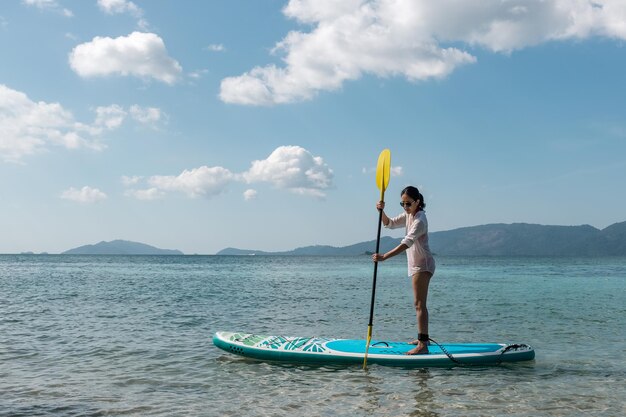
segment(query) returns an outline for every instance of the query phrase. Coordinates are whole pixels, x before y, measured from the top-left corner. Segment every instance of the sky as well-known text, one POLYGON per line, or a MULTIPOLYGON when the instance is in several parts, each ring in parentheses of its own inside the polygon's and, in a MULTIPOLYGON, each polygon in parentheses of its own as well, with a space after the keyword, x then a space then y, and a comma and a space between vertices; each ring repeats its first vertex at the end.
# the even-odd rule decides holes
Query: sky
MULTIPOLYGON (((552 225, 590 225, 599 229, 626 220, 626 0, 485 0, 480 2, 412 0, 186 0, 8 0, 0 2, 0 253, 40 252, 57 253, 82 245, 117 239, 136 241, 189 254, 213 254, 226 247, 276 251, 311 245, 342 246, 375 239, 378 216, 375 206, 380 194, 375 181, 377 157, 385 147, 391 150, 392 176, 385 194, 388 215, 400 214, 400 190, 415 184, 425 197, 430 232, 494 223, 530 223, 552 225)), ((383 233, 400 237, 402 230, 383 233)))

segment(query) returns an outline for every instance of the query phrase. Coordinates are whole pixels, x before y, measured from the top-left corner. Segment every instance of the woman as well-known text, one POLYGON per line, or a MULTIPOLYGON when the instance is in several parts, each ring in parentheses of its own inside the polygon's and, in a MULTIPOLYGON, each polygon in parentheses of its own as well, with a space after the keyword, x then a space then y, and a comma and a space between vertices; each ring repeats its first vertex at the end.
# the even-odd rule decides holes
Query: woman
POLYGON ((384 261, 407 250, 408 274, 412 279, 412 284, 418 327, 418 339, 410 343, 418 345, 406 353, 410 355, 417 354, 427 354, 429 345, 427 298, 429 282, 435 271, 435 262, 428 245, 428 228, 426 216, 424 211, 425 205, 424 199, 418 189, 411 185, 402 190, 400 203, 405 211, 396 217, 390 218, 383 212, 385 205, 382 201, 377 203, 377 209, 382 211, 382 221, 385 227, 390 229, 406 226, 406 236, 396 248, 384 254, 375 253, 371 256, 374 262, 384 261))

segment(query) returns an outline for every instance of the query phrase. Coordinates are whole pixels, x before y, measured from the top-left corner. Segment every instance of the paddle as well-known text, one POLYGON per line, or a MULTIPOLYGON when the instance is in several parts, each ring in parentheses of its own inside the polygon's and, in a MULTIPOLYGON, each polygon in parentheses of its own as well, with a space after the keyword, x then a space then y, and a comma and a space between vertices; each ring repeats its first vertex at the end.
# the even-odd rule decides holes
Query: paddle
MULTIPOLYGON (((376 174, 376 183, 381 193, 380 196, 380 201, 384 201, 384 194, 389 182, 390 172, 390 161, 391 157, 389 149, 384 149, 379 156, 376 174)), ((373 281, 370 312, 367 337, 364 359, 363 365, 363 369, 366 369, 367 363, 367 357, 372 335, 373 320, 375 296, 377 273, 378 262, 374 262, 374 266, 373 281)), ((382 222, 382 215, 383 211, 379 209, 379 217, 377 231, 376 249, 375 253, 379 252, 381 228, 382 222)))

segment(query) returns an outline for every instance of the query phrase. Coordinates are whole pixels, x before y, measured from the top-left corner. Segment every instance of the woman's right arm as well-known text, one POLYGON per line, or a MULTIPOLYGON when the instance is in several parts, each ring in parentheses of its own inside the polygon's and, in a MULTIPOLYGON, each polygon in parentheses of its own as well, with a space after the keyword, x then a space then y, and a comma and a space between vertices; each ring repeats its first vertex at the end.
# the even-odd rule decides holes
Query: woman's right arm
MULTIPOLYGON (((382 211, 382 223, 386 228, 393 229, 407 226, 405 221, 406 217, 405 213, 401 213, 401 214, 395 217, 389 217, 382 211)), ((377 202, 377 209, 379 210, 383 210, 385 206, 385 202, 377 202)))

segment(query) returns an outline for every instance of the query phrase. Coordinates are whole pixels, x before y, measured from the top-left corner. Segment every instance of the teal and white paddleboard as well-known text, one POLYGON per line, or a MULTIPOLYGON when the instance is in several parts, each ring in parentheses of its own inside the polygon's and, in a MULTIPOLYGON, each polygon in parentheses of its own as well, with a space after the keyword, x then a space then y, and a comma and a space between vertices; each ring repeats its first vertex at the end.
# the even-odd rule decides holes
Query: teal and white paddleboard
MULTIPOLYGON (((219 348, 231 353, 260 360, 297 363, 340 364, 363 364, 366 345, 366 340, 335 339, 300 337, 270 336, 228 332, 216 332, 212 342, 219 348)), ((496 365, 506 362, 528 361, 534 359, 535 353, 532 347, 524 344, 476 343, 454 343, 430 344, 428 354, 407 355, 405 353, 416 346, 404 342, 372 340, 368 352, 367 363, 393 366, 416 367, 469 365, 496 365)))

